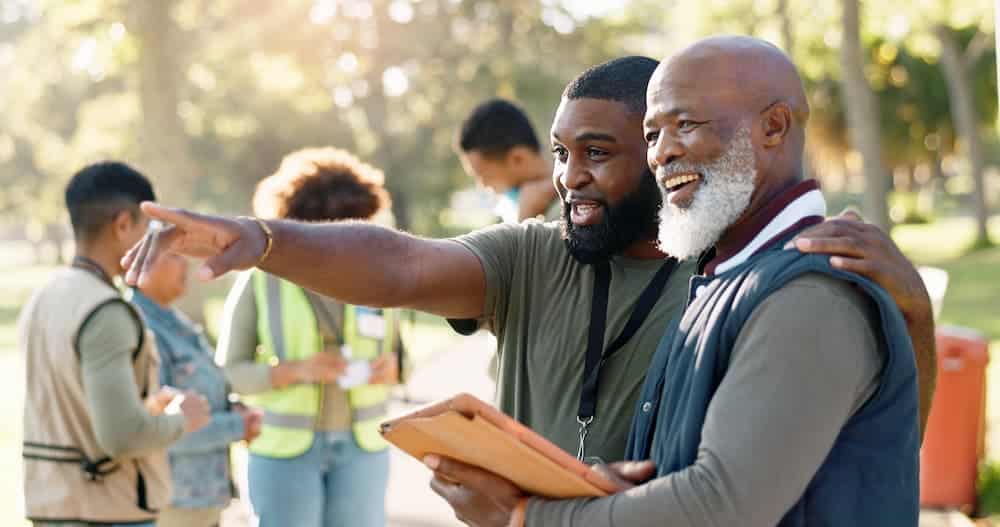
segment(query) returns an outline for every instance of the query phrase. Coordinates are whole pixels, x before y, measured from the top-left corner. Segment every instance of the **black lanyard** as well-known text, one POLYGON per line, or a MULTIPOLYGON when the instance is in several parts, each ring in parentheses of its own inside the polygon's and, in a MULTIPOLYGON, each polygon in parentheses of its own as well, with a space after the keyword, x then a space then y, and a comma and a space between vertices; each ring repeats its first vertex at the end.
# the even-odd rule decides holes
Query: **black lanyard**
POLYGON ((594 285, 583 382, 577 418, 580 428, 579 432, 580 440, 577 458, 583 461, 585 452, 585 442, 589 426, 593 422, 597 405, 600 371, 605 362, 631 339, 647 318, 661 296, 665 286, 677 263, 677 259, 669 258, 663 264, 640 295, 623 330, 607 347, 603 349, 605 335, 611 272, 608 262, 594 263, 596 276, 594 285))
POLYGON ((75 256, 71 264, 72 267, 84 270, 93 274, 113 288, 115 287, 112 279, 98 263, 89 258, 81 256, 75 256))

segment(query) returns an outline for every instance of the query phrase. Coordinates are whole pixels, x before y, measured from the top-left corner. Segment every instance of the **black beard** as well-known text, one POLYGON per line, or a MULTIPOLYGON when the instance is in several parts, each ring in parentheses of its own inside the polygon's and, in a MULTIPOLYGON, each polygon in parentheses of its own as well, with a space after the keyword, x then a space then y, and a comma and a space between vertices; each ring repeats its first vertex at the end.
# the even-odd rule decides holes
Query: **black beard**
POLYGON ((662 199, 653 174, 646 169, 638 187, 632 192, 625 196, 619 204, 612 206, 602 201, 604 215, 602 223, 597 225, 581 226, 574 225, 571 220, 571 204, 564 203, 562 226, 562 237, 567 248, 574 259, 583 264, 591 264, 608 260, 645 236, 654 239, 657 226, 657 213, 662 199))

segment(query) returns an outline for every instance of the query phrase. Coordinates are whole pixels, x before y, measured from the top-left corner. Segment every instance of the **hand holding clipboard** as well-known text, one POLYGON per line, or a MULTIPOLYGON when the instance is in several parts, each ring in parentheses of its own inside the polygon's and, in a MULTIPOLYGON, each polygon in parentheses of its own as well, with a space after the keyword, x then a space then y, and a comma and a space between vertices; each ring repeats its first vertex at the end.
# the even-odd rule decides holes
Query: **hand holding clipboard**
POLYGON ((550 498, 601 497, 618 491, 622 488, 609 478, 579 461, 539 435, 493 407, 469 394, 460 394, 452 398, 431 405, 383 424, 381 430, 385 439, 421 461, 430 453, 479 467, 505 478, 529 494, 550 498))

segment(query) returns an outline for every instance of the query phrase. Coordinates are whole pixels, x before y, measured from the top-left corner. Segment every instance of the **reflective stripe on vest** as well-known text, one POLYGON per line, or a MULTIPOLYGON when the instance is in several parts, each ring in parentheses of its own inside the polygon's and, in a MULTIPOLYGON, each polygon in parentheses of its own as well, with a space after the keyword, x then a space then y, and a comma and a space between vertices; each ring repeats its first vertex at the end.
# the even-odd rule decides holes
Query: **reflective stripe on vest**
MULTIPOLYGON (((296 428, 314 430, 315 418, 311 416, 288 414, 282 414, 268 411, 264 411, 262 424, 267 425, 288 428, 296 428)), ((384 419, 388 412, 388 405, 387 400, 372 406, 352 410, 353 421, 367 421, 375 419, 384 419)))
MULTIPOLYGON (((254 270, 252 277, 258 313, 258 333, 261 349, 257 357, 258 362, 273 364, 286 360, 302 360, 322 351, 323 344, 316 315, 303 290, 295 285, 262 272, 254 270)), ((251 452, 264 456, 286 458, 301 455, 311 447, 322 395, 322 385, 290 385, 252 398, 265 411, 261 434, 250 446, 251 452)), ((373 360, 383 353, 392 350, 394 322, 390 312, 346 305, 343 325, 344 342, 354 360, 373 360), (383 320, 384 328, 380 339, 362 335, 357 323, 362 316, 367 324, 365 333, 371 335, 383 320)), ((379 431, 379 426, 387 414, 388 389, 381 385, 362 385, 347 391, 348 404, 352 412, 352 431, 358 446, 367 451, 379 451, 388 447, 379 431)))

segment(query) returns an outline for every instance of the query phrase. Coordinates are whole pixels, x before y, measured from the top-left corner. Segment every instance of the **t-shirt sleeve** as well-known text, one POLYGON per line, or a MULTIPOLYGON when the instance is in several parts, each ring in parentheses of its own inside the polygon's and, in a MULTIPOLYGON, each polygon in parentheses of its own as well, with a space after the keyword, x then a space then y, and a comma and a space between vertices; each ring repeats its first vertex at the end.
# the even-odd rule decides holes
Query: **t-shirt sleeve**
POLYGON ((238 277, 225 302, 216 356, 216 361, 223 365, 227 378, 235 392, 246 395, 260 393, 271 390, 270 365, 256 362, 256 351, 258 344, 257 319, 257 309, 251 272, 245 272, 238 277))
POLYGON ((100 307, 85 323, 79 332, 78 349, 80 356, 83 384, 88 409, 98 444, 111 457, 135 457, 149 451, 166 448, 184 433, 184 416, 152 416, 146 410, 134 377, 133 354, 139 344, 141 328, 125 302, 113 302, 100 307))
POLYGON ((474 253, 481 263, 486 279, 486 292, 482 315, 478 320, 466 319, 450 319, 449 322, 456 331, 463 334, 472 333, 477 327, 485 327, 492 330, 503 325, 509 302, 509 295, 519 253, 522 247, 528 226, 532 222, 528 221, 520 224, 498 224, 453 239, 474 253))

